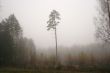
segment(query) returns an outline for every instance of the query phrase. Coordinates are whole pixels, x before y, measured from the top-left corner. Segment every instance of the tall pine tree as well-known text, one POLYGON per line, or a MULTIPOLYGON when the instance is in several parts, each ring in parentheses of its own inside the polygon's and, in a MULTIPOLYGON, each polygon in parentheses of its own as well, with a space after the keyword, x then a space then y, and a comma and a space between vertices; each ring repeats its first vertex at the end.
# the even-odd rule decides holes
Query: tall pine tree
POLYGON ((18 21, 14 15, 13 13, 12 15, 11 15, 6 19, 1 22, 0 27, 1 25, 0 30, 0 41, 1 39, 0 44, 1 42, 0 49, 0 63, 7 66, 8 65, 14 65, 16 62, 16 51, 17 53, 16 49, 17 50, 19 40, 22 36, 22 30, 18 21))

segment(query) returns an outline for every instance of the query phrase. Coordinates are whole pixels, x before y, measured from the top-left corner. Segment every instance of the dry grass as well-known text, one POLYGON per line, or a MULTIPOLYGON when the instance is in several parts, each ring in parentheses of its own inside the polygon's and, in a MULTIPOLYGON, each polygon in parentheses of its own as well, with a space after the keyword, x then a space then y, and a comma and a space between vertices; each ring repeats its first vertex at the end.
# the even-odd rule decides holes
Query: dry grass
POLYGON ((96 71, 80 71, 66 70, 61 70, 51 69, 53 70, 49 69, 37 69, 39 70, 35 69, 20 69, 10 68, 6 68, 4 69, 0 69, 0 73, 110 73, 110 72, 106 72, 96 71))

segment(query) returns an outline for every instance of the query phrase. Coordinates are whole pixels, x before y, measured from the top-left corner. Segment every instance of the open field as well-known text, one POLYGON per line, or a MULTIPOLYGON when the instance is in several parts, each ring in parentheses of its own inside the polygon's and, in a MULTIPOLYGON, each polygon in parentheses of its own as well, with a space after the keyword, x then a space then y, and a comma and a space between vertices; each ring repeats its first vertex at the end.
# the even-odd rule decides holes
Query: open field
POLYGON ((49 69, 38 69, 40 70, 34 69, 0 69, 0 73, 110 73, 110 72, 102 71, 81 71, 67 70, 59 70, 53 69, 55 70, 51 69, 53 70, 49 69))

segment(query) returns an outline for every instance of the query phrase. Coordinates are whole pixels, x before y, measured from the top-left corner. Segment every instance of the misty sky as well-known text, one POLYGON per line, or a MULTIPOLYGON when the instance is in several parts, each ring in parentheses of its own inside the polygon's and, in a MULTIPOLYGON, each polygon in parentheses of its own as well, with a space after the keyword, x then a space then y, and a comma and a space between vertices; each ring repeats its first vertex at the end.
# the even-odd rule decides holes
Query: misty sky
POLYGON ((53 9, 57 10, 60 14, 61 19, 60 24, 56 27, 58 28, 57 32, 58 36, 58 45, 65 46, 70 46, 74 45, 79 44, 83 45, 93 43, 95 40, 95 35, 94 37, 95 32, 95 28, 94 24, 93 19, 95 15, 96 5, 96 0, 1 0, 1 4, 2 8, 0 14, 0 22, 3 18, 7 18, 9 15, 14 13, 17 18, 23 29, 24 36, 28 37, 33 39, 37 47, 50 47, 55 46, 54 33, 54 31, 47 31, 47 25, 48 17, 50 13, 53 9))

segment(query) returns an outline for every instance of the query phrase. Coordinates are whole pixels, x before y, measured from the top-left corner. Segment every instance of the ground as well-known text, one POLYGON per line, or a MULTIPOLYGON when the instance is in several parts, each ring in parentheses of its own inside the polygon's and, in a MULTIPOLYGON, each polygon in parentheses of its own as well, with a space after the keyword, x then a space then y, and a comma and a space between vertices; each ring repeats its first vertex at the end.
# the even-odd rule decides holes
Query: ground
POLYGON ((40 70, 34 69, 18 69, 10 68, 6 68, 4 69, 0 69, 0 73, 110 73, 110 72, 102 71, 81 71, 67 70, 61 70, 53 69, 55 70, 51 69, 53 70, 49 69, 38 69, 40 70))

